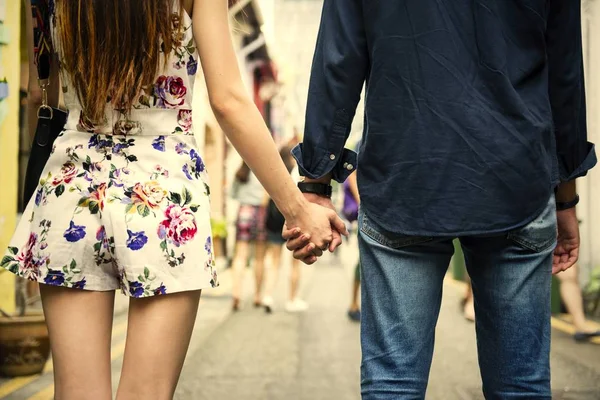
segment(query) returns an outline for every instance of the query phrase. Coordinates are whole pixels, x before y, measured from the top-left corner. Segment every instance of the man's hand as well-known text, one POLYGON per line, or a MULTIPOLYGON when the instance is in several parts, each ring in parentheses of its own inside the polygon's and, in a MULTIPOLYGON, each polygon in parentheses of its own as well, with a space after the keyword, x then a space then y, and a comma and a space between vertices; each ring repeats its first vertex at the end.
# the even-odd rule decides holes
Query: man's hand
MULTIPOLYGON (((310 238, 305 235, 299 236, 294 234, 294 231, 284 227, 282 234, 283 238, 287 241, 287 246, 288 250, 293 251, 294 258, 301 260, 306 264, 310 265, 317 261, 317 258, 323 254, 322 250, 318 249, 311 245, 310 238)), ((310 202, 335 211, 335 208, 332 203, 331 199, 310 193, 305 193, 304 196, 310 202)), ((333 237, 328 250, 332 253, 342 242, 341 233, 332 226, 333 237)))
POLYGON ((557 211, 558 239, 556 247, 554 251, 553 264, 552 273, 556 274, 571 267, 576 263, 578 259, 580 243, 579 224, 576 214, 576 209, 572 208, 567 210, 557 211))

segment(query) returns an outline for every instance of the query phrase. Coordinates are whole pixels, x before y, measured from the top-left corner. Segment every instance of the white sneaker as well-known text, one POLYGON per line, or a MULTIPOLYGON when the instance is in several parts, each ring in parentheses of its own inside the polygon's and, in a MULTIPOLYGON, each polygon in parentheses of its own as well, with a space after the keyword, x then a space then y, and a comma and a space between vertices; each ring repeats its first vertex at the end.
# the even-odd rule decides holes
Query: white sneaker
POLYGON ((273 299, 271 296, 265 296, 262 300, 262 305, 264 308, 266 313, 272 313, 273 309, 274 300, 273 299))
POLYGON ((309 306, 308 305, 304 300, 298 298, 292 301, 288 301, 286 304, 286 311, 292 313, 298 312, 302 312, 307 310, 309 306))

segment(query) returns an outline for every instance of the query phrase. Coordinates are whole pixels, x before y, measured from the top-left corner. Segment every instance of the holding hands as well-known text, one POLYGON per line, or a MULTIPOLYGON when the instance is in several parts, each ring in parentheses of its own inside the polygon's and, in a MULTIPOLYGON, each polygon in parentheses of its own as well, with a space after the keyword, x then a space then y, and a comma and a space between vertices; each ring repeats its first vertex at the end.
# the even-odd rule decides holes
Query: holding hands
POLYGON ((286 248, 293 252, 293 257, 309 265, 314 264, 323 253, 328 250, 332 253, 342 242, 341 235, 347 236, 348 232, 344 222, 340 218, 337 214, 333 205, 331 199, 314 194, 308 193, 303 195, 307 201, 308 205, 304 211, 299 214, 297 218, 286 218, 286 224, 283 229, 282 236, 287 242, 286 248))

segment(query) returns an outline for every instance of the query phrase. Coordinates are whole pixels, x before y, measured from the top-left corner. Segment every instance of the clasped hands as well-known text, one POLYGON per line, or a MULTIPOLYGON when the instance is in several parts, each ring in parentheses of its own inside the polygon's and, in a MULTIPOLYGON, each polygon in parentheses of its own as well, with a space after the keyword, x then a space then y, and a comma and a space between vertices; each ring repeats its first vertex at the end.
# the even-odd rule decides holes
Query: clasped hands
POLYGON ((294 221, 287 221, 283 229, 282 236, 287 242, 286 247, 293 252, 293 257, 309 265, 314 264, 321 255, 328 250, 332 252, 341 245, 342 241, 341 235, 348 236, 348 232, 345 224, 339 217, 336 212, 331 199, 313 194, 307 193, 303 195, 310 204, 309 208, 303 213, 305 218, 298 218, 294 221), (300 219, 306 219, 302 222, 300 219))

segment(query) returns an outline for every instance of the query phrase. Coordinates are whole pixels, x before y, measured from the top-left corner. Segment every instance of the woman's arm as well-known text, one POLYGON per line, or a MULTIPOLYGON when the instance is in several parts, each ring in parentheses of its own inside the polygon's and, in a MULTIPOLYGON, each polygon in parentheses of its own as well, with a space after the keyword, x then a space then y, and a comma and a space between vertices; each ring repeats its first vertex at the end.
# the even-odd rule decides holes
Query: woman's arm
MULTIPOLYGON (((42 101, 42 93, 38 81, 38 72, 34 60, 34 49, 33 26, 31 7, 31 0, 24 0, 26 17, 26 24, 29 71, 28 94, 27 93, 28 103, 27 113, 28 123, 28 127, 30 140, 33 140, 37 126, 37 113, 42 101)), ((59 100, 59 92, 60 84, 57 63, 53 61, 51 66, 50 85, 47 90, 48 98, 48 102, 50 106, 57 107, 59 100)))
POLYGON ((306 201, 291 178, 280 156, 262 117, 250 98, 242 81, 237 58, 231 41, 227 0, 194 0, 193 29, 206 81, 211 106, 221 126, 233 145, 253 171, 287 220, 290 227, 298 227, 311 236, 311 241, 320 248, 332 241, 331 225, 340 232, 347 232, 344 224, 334 212, 321 207, 314 207, 306 201))

